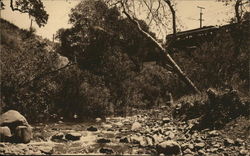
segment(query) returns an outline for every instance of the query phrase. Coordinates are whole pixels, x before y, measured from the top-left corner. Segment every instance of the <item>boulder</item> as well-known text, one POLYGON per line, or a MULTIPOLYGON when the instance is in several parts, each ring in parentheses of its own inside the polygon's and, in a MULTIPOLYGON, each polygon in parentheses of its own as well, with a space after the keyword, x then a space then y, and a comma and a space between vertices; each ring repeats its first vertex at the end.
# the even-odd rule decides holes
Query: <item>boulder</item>
POLYGON ((65 135, 65 138, 68 140, 77 141, 75 140, 80 140, 80 139, 82 135, 79 133, 73 132, 75 133, 71 132, 73 133, 69 133, 65 135))
POLYGON ((132 125, 131 129, 132 131, 137 130, 141 128, 141 124, 138 122, 134 122, 132 125))
POLYGON ((10 129, 6 126, 2 127, 0 127, 0 142, 8 141, 12 136, 10 129))
POLYGON ((16 142, 23 143, 29 143, 32 138, 32 130, 30 126, 17 126, 16 128, 14 137, 16 142))
POLYGON ((18 126, 29 126, 28 122, 27 122, 26 118, 17 111, 13 110, 10 110, 6 112, 0 116, 0 126, 7 126, 9 127, 11 131, 16 130, 14 129, 18 126))
POLYGON ((167 141, 165 141, 160 143, 156 145, 156 149, 158 153, 159 154, 164 153, 162 154, 169 155, 174 155, 181 154, 181 149, 180 145, 176 142, 171 140, 167 141))

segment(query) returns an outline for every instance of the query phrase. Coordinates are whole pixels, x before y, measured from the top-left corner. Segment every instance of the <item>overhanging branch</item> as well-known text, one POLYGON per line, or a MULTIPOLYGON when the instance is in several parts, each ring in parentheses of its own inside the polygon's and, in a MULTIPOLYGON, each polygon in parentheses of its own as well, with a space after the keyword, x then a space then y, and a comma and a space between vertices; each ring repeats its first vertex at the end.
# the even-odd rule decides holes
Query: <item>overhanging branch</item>
POLYGON ((60 71, 66 68, 76 64, 75 62, 73 63, 69 62, 68 64, 62 67, 55 70, 40 74, 31 79, 31 80, 21 83, 18 88, 22 88, 27 85, 42 78, 46 76, 60 71))

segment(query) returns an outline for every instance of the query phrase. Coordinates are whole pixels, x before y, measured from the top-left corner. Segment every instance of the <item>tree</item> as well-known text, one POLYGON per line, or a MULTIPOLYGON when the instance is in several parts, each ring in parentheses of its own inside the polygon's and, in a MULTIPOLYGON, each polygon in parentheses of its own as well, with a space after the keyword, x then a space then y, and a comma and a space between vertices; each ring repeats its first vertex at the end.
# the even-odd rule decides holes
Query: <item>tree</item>
POLYGON ((218 2, 222 2, 226 4, 224 5, 233 5, 234 9, 235 16, 235 20, 233 17, 233 21, 237 22, 238 23, 242 22, 243 18, 245 12, 247 12, 247 10, 245 6, 245 5, 249 3, 249 1, 247 0, 234 0, 236 1, 229 0, 221 1, 223 0, 218 0, 218 2))
MULTIPOLYGON (((168 51, 167 47, 166 49, 153 37, 148 33, 142 29, 139 22, 135 18, 130 15, 130 11, 131 12, 129 8, 128 0, 121 0, 117 2, 110 5, 114 5, 121 9, 121 10, 130 21, 136 25, 138 30, 143 36, 149 40, 158 48, 159 48, 164 60, 172 66, 173 70, 179 75, 180 79, 184 81, 193 91, 199 93, 199 90, 181 69, 172 58, 169 54, 168 51)), ((168 4, 170 4, 170 2, 166 1, 164 1, 168 4)), ((110 3, 110 1, 107 2, 110 3)), ((159 0, 158 2, 160 2, 159 0)))
MULTIPOLYGON (((123 53, 127 53, 129 57, 133 60, 135 64, 138 64, 137 58, 145 59, 144 55, 148 55, 148 53, 152 53, 155 48, 150 41, 146 39, 141 35, 133 24, 127 19, 122 17, 117 8, 110 8, 102 1, 83 1, 76 6, 72 11, 70 15, 70 21, 73 25, 73 27, 68 29, 60 29, 57 33, 56 37, 60 39, 61 45, 61 53, 67 57, 72 60, 76 59, 81 67, 91 69, 92 71, 100 67, 101 60, 104 58, 104 52, 110 51, 111 47, 119 47, 123 53)), ((142 26, 144 30, 149 31, 149 27, 143 21, 139 21, 142 26)), ((149 32, 153 37, 154 33, 149 32)))
MULTIPOLYGON (((12 11, 18 11, 22 13, 26 13, 35 18, 35 20, 39 27, 41 27, 45 25, 47 23, 48 19, 49 16, 45 10, 45 8, 42 1, 40 0, 10 0, 10 7, 12 11)), ((0 0, 1 5, 1 9, 4 9, 5 4, 4 4, 2 0, 0 0)))

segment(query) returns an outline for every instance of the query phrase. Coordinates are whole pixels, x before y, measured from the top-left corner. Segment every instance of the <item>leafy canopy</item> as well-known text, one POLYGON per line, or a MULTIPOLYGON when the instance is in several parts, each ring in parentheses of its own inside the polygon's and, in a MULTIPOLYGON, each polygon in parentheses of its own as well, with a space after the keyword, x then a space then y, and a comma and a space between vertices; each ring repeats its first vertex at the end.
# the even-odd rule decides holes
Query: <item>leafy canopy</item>
MULTIPOLYGON (((10 6, 13 12, 14 11, 18 11, 22 13, 26 13, 35 18, 35 20, 39 27, 41 27, 45 25, 47 23, 48 19, 49 16, 45 10, 45 8, 42 1, 40 0, 10 0, 10 6)), ((4 9, 5 4, 4 4, 3 0, 0 0, 1 7, 0 8, 0 9, 4 9)))

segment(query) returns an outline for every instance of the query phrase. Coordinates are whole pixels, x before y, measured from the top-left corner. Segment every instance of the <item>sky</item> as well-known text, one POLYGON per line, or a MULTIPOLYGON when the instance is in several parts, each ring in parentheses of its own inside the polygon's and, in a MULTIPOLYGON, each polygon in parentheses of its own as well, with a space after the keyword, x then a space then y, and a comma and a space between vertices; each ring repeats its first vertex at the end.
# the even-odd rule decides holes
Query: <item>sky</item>
MULTIPOLYGON (((226 24, 229 19, 234 16, 233 9, 231 5, 227 6, 220 2, 216 2, 216 0, 175 0, 176 4, 176 10, 177 10, 176 14, 178 18, 177 23, 181 23, 182 27, 180 28, 183 30, 198 28, 200 25, 199 21, 200 13, 200 9, 196 6, 201 6, 205 8, 203 11, 203 26, 214 25, 219 25, 226 24)), ((52 40, 53 33, 54 35, 58 29, 63 28, 68 28, 71 26, 68 22, 70 10, 78 4, 80 0, 42 0, 43 4, 44 2, 45 9, 49 15, 49 19, 47 24, 43 27, 39 28, 33 21, 33 25, 35 28, 37 34, 42 36, 47 39, 52 40)), ((5 5, 5 9, 1 11, 1 17, 13 23, 22 28, 27 29, 29 28, 31 20, 27 14, 22 14, 18 12, 14 12, 10 10, 9 4, 9 0, 4 0, 5 5)))

